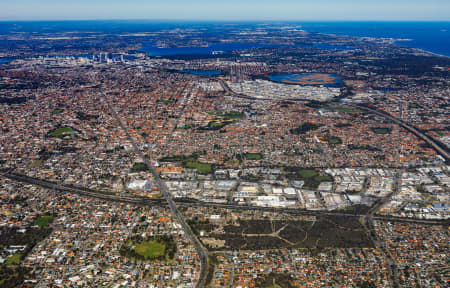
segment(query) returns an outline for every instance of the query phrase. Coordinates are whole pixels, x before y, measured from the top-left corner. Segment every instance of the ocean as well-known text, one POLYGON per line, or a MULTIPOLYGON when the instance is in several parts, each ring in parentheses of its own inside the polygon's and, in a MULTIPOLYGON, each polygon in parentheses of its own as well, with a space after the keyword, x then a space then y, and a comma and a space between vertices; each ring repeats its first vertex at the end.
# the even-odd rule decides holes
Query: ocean
POLYGON ((362 37, 388 38, 401 39, 411 39, 411 41, 401 41, 395 42, 396 45, 422 49, 426 51, 441 55, 450 56, 450 22, 299 22, 295 24, 301 25, 303 29, 309 32, 316 32, 328 34, 344 35, 362 37))
POLYGON ((0 65, 5 64, 6 64, 12 61, 12 59, 8 58, 0 58, 0 65))
MULTIPOLYGON (((396 43, 397 45, 422 49, 437 54, 450 56, 450 22, 288 22, 263 22, 267 24, 294 24, 299 25, 308 32, 318 32, 328 34, 347 35, 351 36, 385 38, 406 39, 411 39, 411 41, 401 41, 396 43)), ((221 22, 179 21, 124 20, 111 20, 109 21, 28 21, 16 22, 8 21, 0 22, 0 34, 5 34, 21 32, 47 33, 58 32, 69 32, 73 31, 105 33, 125 33, 150 32, 162 29, 211 27, 232 24, 237 28, 254 27, 262 23, 252 22, 243 22, 239 23, 221 22)), ((224 50, 236 48, 230 46, 237 46, 242 49, 254 48, 241 43, 234 43, 227 47, 214 47, 214 50, 224 50)), ((145 48, 156 54, 171 54, 176 50, 160 50, 147 44, 145 48)), ((204 53, 209 47, 201 47, 196 53, 204 53)), ((187 52, 179 50, 175 53, 187 52)))

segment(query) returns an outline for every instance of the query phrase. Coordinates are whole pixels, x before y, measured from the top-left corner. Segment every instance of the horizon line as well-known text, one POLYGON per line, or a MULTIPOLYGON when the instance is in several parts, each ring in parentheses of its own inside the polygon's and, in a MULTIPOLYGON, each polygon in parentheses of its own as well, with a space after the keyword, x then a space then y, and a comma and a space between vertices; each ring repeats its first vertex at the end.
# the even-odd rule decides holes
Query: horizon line
POLYGON ((155 22, 159 21, 164 22, 168 22, 172 21, 177 22, 201 22, 205 23, 218 22, 236 22, 240 23, 251 22, 255 23, 268 22, 279 22, 283 23, 302 22, 450 22, 450 19, 444 20, 431 20, 403 19, 356 19, 307 19, 303 20, 299 19, 287 19, 283 20, 271 19, 215 19, 217 20, 209 19, 187 19, 175 18, 171 19, 167 18, 114 18, 80 19, 72 18, 74 19, 0 19, 0 22, 70 22, 77 21, 81 22, 94 21, 148 21, 155 22))

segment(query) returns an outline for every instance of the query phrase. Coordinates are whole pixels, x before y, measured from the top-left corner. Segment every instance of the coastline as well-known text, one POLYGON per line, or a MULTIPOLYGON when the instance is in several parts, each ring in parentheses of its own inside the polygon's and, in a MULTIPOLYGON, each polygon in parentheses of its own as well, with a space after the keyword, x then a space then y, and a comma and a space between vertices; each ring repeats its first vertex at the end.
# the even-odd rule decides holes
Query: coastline
POLYGON ((396 40, 391 43, 394 45, 398 45, 396 46, 404 47, 420 51, 421 52, 425 52, 425 53, 440 57, 443 57, 450 58, 450 53, 449 55, 436 53, 437 52, 430 51, 423 48, 416 47, 404 46, 397 42, 404 42, 401 40, 396 40))
MULTIPOLYGON (((342 29, 338 29, 335 27, 329 25, 324 27, 318 27, 321 29, 317 29, 314 27, 303 27, 301 28, 310 33, 314 32, 320 34, 332 36, 340 36, 353 37, 357 39, 367 39, 388 40, 392 44, 400 47, 414 49, 423 53, 439 57, 450 57, 450 50, 447 52, 449 46, 447 44, 448 40, 436 41, 429 43, 428 38, 431 38, 425 35, 424 31, 432 33, 438 28, 429 30, 429 27, 420 33, 415 33, 405 28, 415 28, 413 27, 401 27, 407 30, 394 30, 394 32, 385 31, 386 33, 382 30, 389 27, 380 26, 379 29, 375 29, 362 31, 361 29, 353 31, 350 26, 348 27, 341 27, 342 29), (435 48, 441 51, 435 51, 435 48)), ((444 34, 434 35, 432 36, 438 36, 447 39, 444 34)), ((440 29, 441 32, 446 32, 449 30, 445 29, 440 29)), ((444 25, 444 28, 448 27, 444 25)))
MULTIPOLYGON (((449 55, 441 54, 427 50, 426 50, 422 48, 406 46, 401 45, 399 42, 411 42, 415 40, 413 39, 396 39, 390 38, 393 40, 390 44, 395 45, 401 47, 407 48, 420 51, 420 52, 430 54, 434 56, 441 57, 450 58, 450 53, 449 55)), ((361 36, 345 35, 326 33, 319 33, 321 34, 331 36, 343 36, 359 38, 359 39, 364 38, 383 39, 385 38, 380 37, 375 37, 361 36)))
POLYGON ((412 49, 416 49, 432 55, 435 56, 441 57, 450 58, 450 55, 440 54, 429 51, 419 48, 414 48, 412 49))

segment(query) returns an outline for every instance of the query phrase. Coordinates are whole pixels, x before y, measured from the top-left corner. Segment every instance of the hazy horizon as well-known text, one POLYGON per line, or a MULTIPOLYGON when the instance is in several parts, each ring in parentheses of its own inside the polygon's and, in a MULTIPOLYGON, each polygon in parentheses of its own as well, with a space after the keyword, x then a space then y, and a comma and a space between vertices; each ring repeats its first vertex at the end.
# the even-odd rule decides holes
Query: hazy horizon
POLYGON ((333 19, 325 19, 309 20, 295 19, 291 20, 287 19, 279 20, 275 19, 271 20, 257 19, 237 19, 233 20, 219 19, 215 20, 211 19, 210 20, 198 19, 176 19, 154 18, 113 18, 103 19, 99 18, 97 19, 94 18, 90 19, 22 19, 0 20, 0 22, 12 22, 10 23, 19 22, 122 22, 152 22, 159 23, 170 22, 193 23, 249 23, 263 24, 266 23, 285 23, 290 24, 313 23, 347 23, 360 22, 362 23, 367 22, 394 23, 398 22, 403 23, 418 23, 422 22, 427 23, 449 23, 450 20, 382 20, 370 19, 366 20, 356 19, 343 20, 333 19))
POLYGON ((382 0, 376 1, 362 0, 357 2, 346 0, 339 1, 325 0, 306 1, 298 0, 281 0, 277 1, 261 0, 231 0, 224 2, 201 0, 186 1, 178 0, 157 1, 133 0, 126 1, 114 0, 80 0, 75 3, 67 1, 45 0, 6 0, 0 12, 0 21, 53 21, 70 20, 74 21, 85 20, 145 20, 170 21, 327 21, 450 21, 450 1, 444 0, 430 0, 426 2, 417 0, 400 0, 394 1, 382 0))

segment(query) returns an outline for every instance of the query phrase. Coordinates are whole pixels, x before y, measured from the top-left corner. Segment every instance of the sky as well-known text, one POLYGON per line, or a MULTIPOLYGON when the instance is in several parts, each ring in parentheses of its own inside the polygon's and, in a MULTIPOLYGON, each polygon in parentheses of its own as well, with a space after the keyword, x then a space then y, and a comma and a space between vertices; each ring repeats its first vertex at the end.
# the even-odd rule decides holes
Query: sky
POLYGON ((450 21, 450 0, 115 0, 0 0, 0 20, 76 20, 121 19, 212 20, 291 20, 306 21, 360 20, 401 21, 405 20, 416 21, 450 21))

